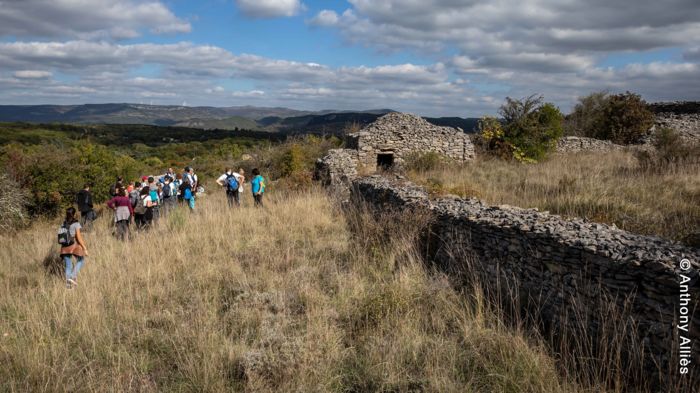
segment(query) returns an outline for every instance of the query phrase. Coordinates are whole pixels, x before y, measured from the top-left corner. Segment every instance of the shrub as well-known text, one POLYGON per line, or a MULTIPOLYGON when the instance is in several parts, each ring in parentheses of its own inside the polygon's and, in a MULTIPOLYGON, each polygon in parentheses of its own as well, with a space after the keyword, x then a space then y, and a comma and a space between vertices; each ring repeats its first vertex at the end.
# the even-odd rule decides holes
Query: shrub
POLYGON ((654 136, 654 144, 655 150, 644 150, 636 152, 636 156, 642 169, 649 171, 656 171, 665 170, 673 166, 679 166, 700 165, 700 144, 683 140, 678 132, 669 128, 663 127, 656 129, 654 136))
POLYGON ((565 124, 565 135, 574 136, 595 137, 598 131, 602 129, 604 122, 604 113, 609 101, 609 93, 605 91, 591 93, 587 96, 579 98, 579 101, 574 108, 573 112, 566 117, 565 124))
POLYGON ((444 167, 449 163, 450 159, 443 155, 436 152, 428 152, 424 153, 413 153, 408 156, 405 161, 405 169, 422 172, 434 170, 444 167))
POLYGON ((28 216, 26 208, 28 201, 28 197, 26 191, 20 188, 19 184, 12 179, 5 173, 0 173, 0 231, 5 232, 9 232, 24 226, 27 222, 28 216))
POLYGON ((654 122, 654 116, 641 96, 629 92, 623 94, 611 95, 609 98, 603 114, 603 119, 601 127, 595 137, 612 141, 621 144, 628 144, 637 143, 641 137, 648 133, 654 122))
POLYGON ((550 103, 543 103, 542 96, 531 96, 519 101, 508 97, 499 112, 503 119, 502 123, 493 118, 485 117, 479 123, 479 133, 480 145, 488 151, 502 158, 513 158, 522 162, 535 162, 544 158, 548 152, 554 149, 556 142, 563 134, 562 115, 558 108, 550 103))
POLYGON ((31 216, 55 216, 61 209, 73 204, 75 193, 81 189, 86 182, 92 184, 92 191, 95 202, 99 203, 109 198, 109 189, 116 176, 135 177, 141 168, 134 159, 111 150, 105 146, 81 143, 71 147, 48 145, 26 146, 12 145, 5 147, 0 155, 4 162, 5 170, 29 195, 27 207, 31 216))

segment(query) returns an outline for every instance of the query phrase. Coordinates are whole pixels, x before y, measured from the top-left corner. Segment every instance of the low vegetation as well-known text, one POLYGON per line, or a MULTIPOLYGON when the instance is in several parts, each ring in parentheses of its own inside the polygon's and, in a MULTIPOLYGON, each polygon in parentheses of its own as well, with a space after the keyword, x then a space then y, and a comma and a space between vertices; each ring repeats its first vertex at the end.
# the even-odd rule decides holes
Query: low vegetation
MULTIPOLYGON (((190 129, 148 126, 134 126, 131 134, 127 125, 91 126, 48 125, 0 124, 0 137, 7 138, 8 142, 0 146, 0 167, 15 186, 4 191, 22 202, 11 206, 24 218, 54 217, 64 208, 73 203, 75 194, 87 183, 92 184, 92 190, 96 203, 105 202, 109 190, 118 175, 130 181, 144 174, 160 174, 170 166, 180 171, 186 166, 193 166, 204 184, 221 174, 224 168, 233 164, 250 171, 257 166, 269 180, 275 181, 282 178, 286 186, 310 187, 314 160, 328 150, 341 144, 338 138, 311 136, 288 137, 283 141, 274 141, 267 138, 252 138, 247 136, 199 141, 190 129), (164 134, 189 140, 185 142, 162 144, 164 134)), ((9 218, 3 221, 8 229, 20 228, 28 220, 9 218)), ((196 130, 198 134, 219 132, 196 130)))
POLYGON ((348 223, 323 192, 314 189, 303 193, 275 194, 264 211, 247 206, 233 214, 222 214, 223 196, 219 192, 200 201, 196 215, 181 210, 164 221, 158 228, 125 244, 114 239, 105 217, 86 238, 92 252, 80 276, 78 289, 66 290, 61 278, 49 272, 61 269, 56 265, 52 223, 39 224, 11 240, 13 246, 0 249, 2 259, 11 262, 0 266, 0 391, 324 391, 543 392, 582 391, 559 376, 555 362, 537 340, 518 330, 507 328, 483 302, 455 291, 445 276, 427 271, 411 249, 421 218, 396 219, 390 229, 359 211, 348 223), (385 241, 389 229, 392 241, 385 241))
POLYGON ((632 144, 637 143, 647 134, 654 123, 654 117, 647 104, 640 95, 629 92, 612 95, 606 92, 595 92, 580 98, 572 113, 566 117, 566 135, 575 135, 607 140, 620 144, 632 144))
POLYGON ((550 103, 543 102, 543 96, 531 96, 521 100, 513 99, 509 96, 499 110, 502 119, 486 117, 481 120, 478 127, 478 136, 477 141, 483 153, 506 159, 514 159, 518 161, 532 163, 545 158, 547 154, 555 148, 557 140, 563 135, 563 116, 557 107, 550 103))
MULTIPOLYGON (((583 217, 594 221, 611 224, 636 233, 659 235, 666 238, 683 241, 693 234, 700 232, 700 179, 697 175, 700 170, 696 155, 689 155, 684 165, 664 165, 663 162, 677 162, 673 158, 663 159, 667 156, 662 149, 661 156, 649 152, 652 161, 639 161, 633 152, 587 153, 563 155, 554 155, 547 160, 531 165, 523 165, 516 162, 499 160, 480 160, 462 165, 436 166, 429 170, 413 170, 408 174, 411 179, 425 186, 436 194, 453 194, 465 197, 475 197, 492 204, 507 204, 528 208, 537 208, 570 217, 583 217)), ((670 158, 674 153, 667 153, 670 158)))

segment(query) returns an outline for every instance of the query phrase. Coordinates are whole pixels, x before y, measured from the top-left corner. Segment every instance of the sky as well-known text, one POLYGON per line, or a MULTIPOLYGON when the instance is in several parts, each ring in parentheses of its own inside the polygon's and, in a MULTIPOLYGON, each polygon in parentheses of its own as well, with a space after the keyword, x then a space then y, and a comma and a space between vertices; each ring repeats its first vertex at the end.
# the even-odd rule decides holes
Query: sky
POLYGON ((0 0, 0 104, 71 104, 119 102, 198 106, 279 106, 305 110, 360 110, 385 108, 432 116, 478 117, 496 112, 506 97, 523 98, 536 93, 568 112, 580 97, 595 91, 640 93, 647 101, 700 100, 700 0, 380 0, 0 0))

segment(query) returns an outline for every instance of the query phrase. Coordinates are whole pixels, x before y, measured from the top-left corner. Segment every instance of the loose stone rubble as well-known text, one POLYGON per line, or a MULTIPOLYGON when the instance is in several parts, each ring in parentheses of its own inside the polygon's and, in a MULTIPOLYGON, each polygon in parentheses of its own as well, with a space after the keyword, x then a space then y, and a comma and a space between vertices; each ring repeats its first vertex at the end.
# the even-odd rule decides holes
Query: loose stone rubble
POLYGON ((700 250, 682 246, 658 237, 637 235, 614 227, 578 219, 567 220, 545 212, 508 206, 490 206, 473 199, 444 199, 430 200, 425 190, 411 183, 376 176, 357 179, 352 183, 352 200, 366 202, 379 209, 429 209, 435 218, 420 249, 430 249, 430 259, 447 271, 467 271, 480 277, 487 290, 508 289, 537 313, 544 323, 556 332, 567 326, 585 325, 586 334, 595 335, 611 320, 610 307, 629 313, 629 321, 637 325, 640 336, 636 344, 648 353, 649 369, 656 370, 654 362, 665 367, 677 363, 674 340, 679 294, 680 271, 678 265, 683 258, 690 259, 692 270, 683 273, 690 277, 690 312, 692 329, 689 335, 693 342, 693 364, 700 364, 700 278, 700 250))

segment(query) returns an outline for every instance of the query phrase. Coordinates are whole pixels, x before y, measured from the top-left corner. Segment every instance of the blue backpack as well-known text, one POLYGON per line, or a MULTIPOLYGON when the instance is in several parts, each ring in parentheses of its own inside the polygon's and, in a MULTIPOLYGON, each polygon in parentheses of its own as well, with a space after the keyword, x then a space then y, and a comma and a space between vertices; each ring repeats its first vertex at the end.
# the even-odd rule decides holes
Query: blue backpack
POLYGON ((191 188, 186 188, 184 191, 184 198, 185 200, 189 200, 192 199, 192 193, 191 188))
POLYGON ((150 190, 149 194, 151 199, 152 203, 157 204, 158 204, 159 201, 158 194, 157 190, 150 190))
POLYGON ((239 186, 239 184, 237 178, 233 175, 228 174, 226 179, 226 183, 227 191, 230 192, 234 192, 238 190, 239 186))

